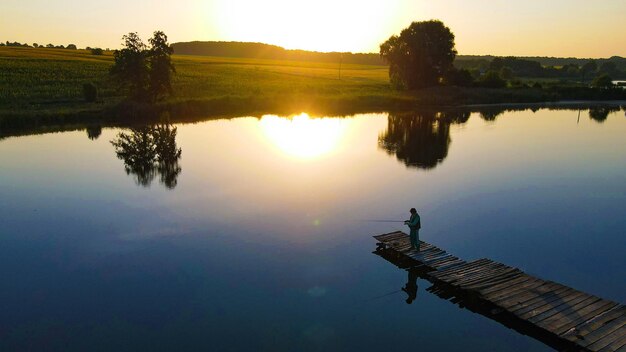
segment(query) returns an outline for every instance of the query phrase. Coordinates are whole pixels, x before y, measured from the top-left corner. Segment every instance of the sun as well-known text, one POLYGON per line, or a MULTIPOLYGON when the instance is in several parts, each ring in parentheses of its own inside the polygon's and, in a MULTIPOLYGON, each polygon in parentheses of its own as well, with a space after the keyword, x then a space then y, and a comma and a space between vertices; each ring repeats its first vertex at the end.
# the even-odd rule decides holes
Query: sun
POLYGON ((266 115, 261 118, 260 123, 260 128, 264 136, 273 144, 285 154, 301 159, 311 159, 326 155, 337 149, 347 129, 347 120, 336 118, 317 118, 313 119, 304 113, 299 115, 288 118, 283 118, 273 115, 266 115))
POLYGON ((378 44, 384 40, 386 30, 392 22, 397 0, 392 2, 360 0, 319 0, 315 1, 301 0, 272 0, 262 1, 240 0, 218 0, 213 3, 211 10, 211 17, 218 36, 222 40, 260 42, 282 46, 289 49, 299 49, 319 51, 348 51, 359 52, 371 50, 377 51, 378 44))

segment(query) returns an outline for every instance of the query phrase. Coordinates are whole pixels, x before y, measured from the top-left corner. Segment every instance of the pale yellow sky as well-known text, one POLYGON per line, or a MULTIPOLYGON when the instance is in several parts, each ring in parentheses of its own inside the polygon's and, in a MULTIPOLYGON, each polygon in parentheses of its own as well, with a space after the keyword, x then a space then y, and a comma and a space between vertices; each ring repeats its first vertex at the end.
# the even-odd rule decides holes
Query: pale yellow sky
POLYGON ((64 44, 73 43, 79 46, 119 47, 121 35, 134 30, 146 39, 157 29, 165 31, 171 42, 199 40, 255 41, 302 49, 325 51, 378 52, 379 44, 414 21, 440 19, 455 33, 457 49, 460 54, 482 54, 530 56, 608 57, 615 55, 626 56, 626 0, 585 1, 581 0, 528 0, 524 1, 502 0, 279 0, 181 0, 174 2, 162 0, 109 1, 67 0, 3 0, 0 27, 0 40, 45 44, 64 44))

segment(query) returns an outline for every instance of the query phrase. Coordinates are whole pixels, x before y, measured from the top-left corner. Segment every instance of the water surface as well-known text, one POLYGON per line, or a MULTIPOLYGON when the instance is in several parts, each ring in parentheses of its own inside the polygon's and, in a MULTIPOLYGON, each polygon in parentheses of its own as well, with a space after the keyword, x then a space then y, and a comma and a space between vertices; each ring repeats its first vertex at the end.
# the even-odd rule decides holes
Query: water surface
POLYGON ((422 215, 422 238, 467 260, 486 257, 608 299, 625 302, 626 187, 626 119, 619 109, 576 110, 381 113, 332 118, 262 116, 209 121, 194 124, 145 126, 129 129, 91 127, 82 131, 15 137, 0 140, 0 311, 0 350, 94 351, 179 350, 299 350, 403 350, 417 346, 426 350, 487 350, 542 351, 548 346, 424 291, 430 284, 419 279, 417 299, 409 305, 401 289, 406 283, 408 274, 371 253, 375 245, 371 235, 403 229, 401 223, 370 222, 365 220, 404 220, 412 206, 422 215))

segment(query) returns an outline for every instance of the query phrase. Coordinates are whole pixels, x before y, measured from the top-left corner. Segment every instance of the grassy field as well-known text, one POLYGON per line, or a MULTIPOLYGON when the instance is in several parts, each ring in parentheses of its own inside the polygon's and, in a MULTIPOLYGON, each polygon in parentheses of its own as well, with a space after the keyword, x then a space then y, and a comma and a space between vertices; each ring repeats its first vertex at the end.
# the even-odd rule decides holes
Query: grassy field
POLYGON ((141 106, 124 102, 124 95, 109 78, 108 72, 113 63, 112 51, 98 57, 85 50, 9 47, 0 47, 0 129, 24 128, 118 121, 135 121, 139 116, 151 119, 165 111, 177 121, 219 116, 258 115, 265 113, 290 114, 304 111, 315 114, 352 114, 360 112, 391 110, 406 110, 421 106, 439 106, 500 103, 520 103, 562 100, 589 100, 626 99, 626 90, 609 94, 602 90, 567 88, 559 90, 554 88, 537 89, 525 88, 494 89, 480 88, 436 87, 410 92, 393 90, 389 83, 387 66, 343 64, 339 78, 339 63, 327 63, 174 55, 173 61, 177 71, 173 81, 174 96, 156 106, 141 106), (87 103, 83 100, 82 85, 88 82, 95 84, 99 90, 99 102, 87 103))
MULTIPOLYGON (((335 99, 395 95, 388 83, 387 68, 382 66, 342 65, 339 79, 339 64, 209 57, 173 55, 173 60, 177 73, 174 77, 173 86, 175 95, 170 99, 174 102, 184 100, 205 100, 231 98, 277 99, 288 96, 331 97, 335 99)), ((121 101, 123 95, 109 79, 108 71, 113 62, 112 52, 97 57, 86 50, 76 50, 0 47, 0 114, 19 111, 26 113, 40 111, 99 109, 121 101), (82 102, 82 84, 90 81, 98 87, 102 101, 98 104, 87 104, 82 102)))

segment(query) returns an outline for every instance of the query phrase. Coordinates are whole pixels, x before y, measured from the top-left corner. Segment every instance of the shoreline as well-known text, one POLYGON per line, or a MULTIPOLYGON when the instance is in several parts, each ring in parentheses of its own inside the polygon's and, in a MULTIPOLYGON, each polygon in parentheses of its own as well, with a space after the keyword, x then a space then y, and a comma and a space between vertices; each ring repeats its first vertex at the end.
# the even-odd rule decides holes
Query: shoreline
POLYGON ((487 112, 492 113, 496 110, 500 112, 533 109, 560 109, 567 110, 599 108, 610 108, 626 110, 626 99, 612 100, 568 100, 508 103, 479 103, 454 105, 444 104, 425 104, 418 106, 411 104, 412 100, 401 99, 392 104, 363 104, 359 105, 349 104, 340 99, 331 104, 317 105, 312 101, 295 100, 281 106, 254 101, 253 104, 246 104, 246 100, 224 98, 231 103, 215 109, 215 103, 224 103, 224 99, 198 100, 165 103, 154 106, 122 103, 99 110, 82 111, 63 114, 50 113, 42 115, 16 115, 8 118, 0 113, 0 139, 30 135, 82 130, 93 127, 106 128, 122 128, 138 125, 162 123, 183 124, 192 124, 206 121, 244 117, 261 117, 268 114, 290 116, 305 112, 313 118, 329 117, 346 117, 364 113, 389 112, 432 111, 432 110, 447 111, 487 112), (239 107, 235 109, 224 108, 233 105, 239 107))

